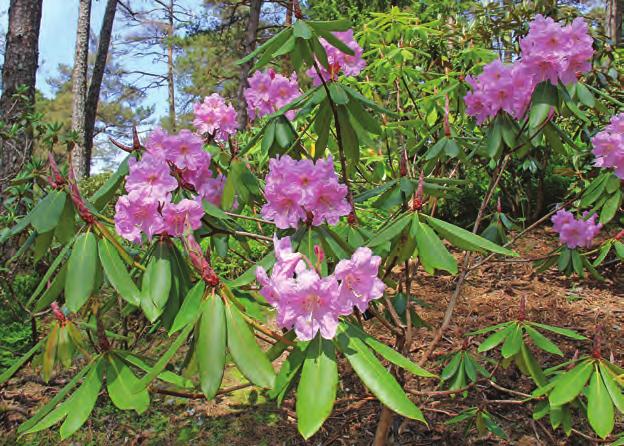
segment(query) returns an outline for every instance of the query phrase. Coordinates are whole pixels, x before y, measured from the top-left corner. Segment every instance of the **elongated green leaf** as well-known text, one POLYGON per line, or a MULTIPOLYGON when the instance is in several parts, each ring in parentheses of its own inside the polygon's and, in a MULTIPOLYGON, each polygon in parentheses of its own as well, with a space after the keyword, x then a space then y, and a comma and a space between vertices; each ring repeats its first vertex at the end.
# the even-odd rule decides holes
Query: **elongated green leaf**
POLYGON ((305 348, 309 343, 303 343, 295 346, 282 365, 275 381, 275 386, 268 393, 269 397, 277 399, 278 406, 280 405, 289 387, 291 386, 294 379, 301 368, 306 355, 305 348))
POLYGON ((261 53, 268 52, 272 52, 280 46, 291 36, 293 31, 292 28, 288 27, 276 34, 268 40, 263 44, 259 46, 253 51, 235 63, 240 64, 238 65, 251 61, 255 57, 261 53))
POLYGON ((547 380, 545 375, 534 356, 528 348, 526 344, 522 343, 520 353, 521 351, 521 356, 528 373, 537 385, 541 387, 547 384, 547 380))
POLYGON ((367 242, 367 246, 372 247, 378 246, 384 243, 393 239, 400 234, 403 230, 411 221, 411 214, 406 213, 387 226, 381 231, 373 237, 367 242))
MULTIPOLYGON (((30 307, 33 301, 39 296, 41 292, 47 289, 48 284, 54 273, 65 258, 70 249, 74 244, 70 242, 64 246, 52 263, 44 275, 26 304, 26 307, 30 307)), ((64 287, 64 281, 63 284, 64 287)))
POLYGON ((73 312, 77 312, 81 308, 91 295, 95 289, 98 264, 97 243, 95 235, 90 231, 78 236, 73 245, 73 248, 69 258, 65 286, 65 299, 67 308, 73 312))
POLYGON ((253 265, 239 277, 228 283, 231 288, 235 288, 243 286, 248 284, 254 281, 256 276, 256 269, 260 266, 266 269, 270 268, 275 262, 275 256, 274 251, 270 251, 267 255, 253 265))
POLYGON ((59 296, 64 287, 66 279, 67 269, 67 262, 59 271, 50 284, 50 285, 44 292, 34 306, 33 312, 38 312, 48 308, 53 301, 59 296))
POLYGON ((125 264, 122 260, 113 244, 103 237, 98 244, 98 252, 100 260, 107 277, 111 284, 121 296, 125 300, 132 305, 139 306, 141 301, 141 296, 140 292, 127 271, 125 264))
POLYGON ((601 362, 600 362, 599 366, 602 377, 603 382, 609 393, 611 399, 616 408, 622 413, 624 413, 624 394, 622 393, 622 389, 616 380, 617 376, 606 366, 601 362))
POLYGON ((559 348, 551 341, 543 335, 529 325, 525 325, 524 328, 529 336, 534 342, 536 346, 545 351, 561 356, 563 356, 563 354, 559 348))
POLYGON ((163 311, 169 297, 172 285, 171 258, 168 246, 165 241, 160 241, 156 247, 155 251, 147 266, 146 270, 143 275, 141 295, 141 308, 150 321, 154 322, 163 311))
POLYGON ((418 248, 418 255, 424 267, 432 272, 436 269, 444 270, 452 274, 457 274, 457 261, 448 251, 436 234, 427 224, 419 223, 417 219, 413 219, 413 225, 419 226, 415 232, 415 236, 418 248))
POLYGON ((253 334, 250 328, 244 320, 242 314, 233 304, 228 304, 225 310, 227 326, 227 345, 230 353, 236 365, 245 377, 260 387, 269 388, 273 387, 275 379, 275 373, 271 363, 256 342, 253 334))
POLYGON ((494 333, 487 338, 480 344, 478 348, 478 352, 485 352, 491 350, 497 346, 507 338, 515 328, 515 324, 510 324, 504 328, 494 333))
POLYGON ((559 334, 575 340, 587 340, 587 338, 573 330, 548 325, 535 322, 529 322, 529 324, 557 334, 559 334))
POLYGON ((440 376, 441 380, 444 381, 449 379, 454 376, 458 369, 462 360, 462 354, 461 352, 454 355, 450 362, 446 365, 442 372, 440 376))
POLYGON ((587 414, 590 425, 599 436, 604 439, 611 433, 614 427, 614 413, 613 404, 607 389, 602 380, 601 375, 596 366, 592 375, 589 386, 587 410, 587 414))
POLYGON ((106 375, 107 389, 109 396, 116 407, 122 410, 134 410, 139 414, 143 413, 149 407, 150 399, 147 389, 143 389, 141 392, 133 393, 133 389, 137 386, 138 380, 130 368, 119 358, 114 354, 108 354, 105 359, 106 367, 106 375))
POLYGON ((63 212, 67 196, 66 192, 53 190, 40 201, 32 211, 31 220, 32 225, 38 233, 42 234, 51 231, 56 227, 63 212))
POLYGON ((200 383, 202 391, 208 400, 212 399, 218 391, 222 381, 225 364, 226 336, 226 326, 224 305, 220 296, 216 295, 208 298, 203 307, 202 315, 198 324, 199 333, 195 343, 196 347, 195 351, 199 369, 200 383))
POLYGON ((69 408, 67 415, 60 429, 60 435, 63 440, 69 437, 74 433, 85 423, 94 407, 102 385, 104 368, 103 362, 100 358, 92 367, 84 382, 65 404, 67 404, 69 408))
POLYGON ((514 324, 512 329, 509 334, 505 339, 501 351, 503 358, 510 358, 518 353, 523 342, 522 335, 522 330, 518 324, 514 324))
MULTIPOLYGON (((132 365, 148 373, 152 371, 153 367, 147 363, 144 359, 127 351, 115 350, 114 353, 124 360, 127 364, 132 365)), ((191 388, 195 387, 191 380, 176 374, 170 371, 166 370, 157 375, 158 379, 182 388, 191 388)), ((139 384, 135 384, 130 390, 134 392, 139 384)))
POLYGON ((376 352, 390 362, 408 371, 417 376, 424 377, 437 377, 435 375, 416 364, 392 348, 363 331, 355 325, 347 324, 347 333, 351 336, 357 336, 376 352))
POLYGON ((315 29, 321 29, 325 31, 331 32, 342 31, 347 31, 352 25, 350 21, 345 19, 338 19, 340 20, 324 21, 307 21, 308 25, 315 29))
POLYGON ((356 165, 359 161, 360 157, 358 136, 350 121, 348 111, 344 105, 337 105, 338 113, 338 120, 340 128, 342 143, 347 161, 352 165, 356 165))
POLYGON ((62 244, 69 243, 75 234, 76 230, 74 205, 70 199, 66 199, 61 215, 55 229, 54 234, 57 240, 62 244))
POLYGON ((529 115, 529 122, 531 127, 534 128, 543 122, 552 108, 556 106, 557 102, 557 89, 548 81, 542 81, 535 89, 533 94, 532 103, 529 115))
POLYGON ((599 219, 600 224, 605 224, 611 221, 615 216, 620 206, 622 196, 620 191, 617 192, 610 196, 607 200, 602 208, 599 219))
POLYGON ((318 431, 331 412, 335 401, 338 378, 337 365, 334 344, 318 335, 307 347, 299 384, 297 390, 296 406, 298 430, 306 440, 318 431))
POLYGON ((471 246, 476 248, 476 250, 486 250, 491 252, 514 257, 518 257, 518 254, 510 250, 500 246, 486 239, 464 229, 430 216, 424 215, 425 218, 430 225, 444 238, 455 244, 457 240, 464 242, 463 246, 458 246, 464 248, 467 246, 471 246))
POLYGON ((582 391, 593 370, 593 363, 590 361, 583 361, 573 369, 567 372, 558 379, 549 396, 549 401, 552 406, 561 406, 575 399, 582 391))
POLYGON ((317 27, 311 22, 310 24, 314 29, 320 37, 324 38, 328 43, 344 53, 351 56, 355 55, 354 51, 341 40, 334 35, 333 33, 328 31, 322 27, 317 27))
POLYGON ((169 331, 169 336, 178 331, 189 324, 194 323, 200 314, 201 314, 200 307, 205 291, 205 283, 199 280, 187 294, 181 306, 169 331))
POLYGON ((369 390, 385 405, 395 412, 408 418, 418 420, 426 423, 422 413, 407 396, 404 391, 396 380, 376 358, 363 341, 357 337, 348 335, 341 326, 339 327, 340 333, 337 339, 340 350, 346 357, 356 373, 369 390))

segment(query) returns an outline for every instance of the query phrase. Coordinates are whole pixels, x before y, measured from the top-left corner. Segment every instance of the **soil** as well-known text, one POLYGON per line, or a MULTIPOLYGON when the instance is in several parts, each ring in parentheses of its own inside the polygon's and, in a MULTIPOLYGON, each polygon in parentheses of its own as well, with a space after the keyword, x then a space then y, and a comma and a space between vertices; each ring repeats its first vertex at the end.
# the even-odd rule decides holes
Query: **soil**
MULTIPOLYGON (((117 411, 101 397, 91 419, 70 441, 59 442, 58 432, 53 430, 18 438, 15 433, 16 427, 46 402, 66 382, 67 377, 58 377, 47 385, 27 367, 0 390, 0 444, 141 444, 167 445, 171 444, 292 446, 371 445, 381 407, 350 371, 347 364, 341 364, 341 379, 338 397, 331 416, 318 434, 305 442, 297 432, 294 397, 288 398, 280 408, 253 389, 241 389, 210 402, 153 394, 150 409, 143 415, 117 411)), ((620 365, 624 364, 624 265, 615 262, 602 271, 607 279, 603 282, 562 276, 554 269, 536 274, 529 260, 547 255, 554 246, 554 237, 547 230, 535 232, 520 241, 515 247, 521 256, 513 261, 494 261, 472 273, 466 282, 449 329, 425 367, 439 374, 448 355, 465 348, 475 353, 477 344, 483 337, 472 338, 464 336, 472 330, 518 318, 521 300, 526 300, 526 320, 573 329, 591 339, 601 326, 600 348, 603 356, 620 365)), ((529 393, 535 388, 531 380, 522 376, 514 365, 496 368, 496 388, 484 380, 470 388, 467 395, 426 395, 433 391, 445 391, 437 380, 406 376, 405 388, 412 392, 413 398, 427 418, 428 426, 395 416, 388 441, 390 445, 562 445, 598 444, 584 418, 577 415, 573 420, 576 431, 568 438, 560 430, 552 431, 547 418, 537 421, 532 420, 533 403, 527 403, 515 392, 529 393), (507 440, 499 438, 490 433, 480 433, 471 425, 464 423, 449 425, 444 422, 472 406, 486 409, 506 434, 507 440)), ((455 277, 443 275, 430 276, 419 270, 412 284, 412 294, 425 303, 416 310, 425 322, 435 328, 440 324, 455 282, 455 277)), ((548 335, 564 351, 565 359, 546 354, 535 353, 542 365, 551 366, 580 355, 592 353, 592 341, 572 341, 557 335, 548 335)), ((417 362, 433 338, 433 329, 420 328, 416 329, 410 358, 417 362)), ((381 339, 391 341, 392 335, 380 324, 375 320, 367 322, 369 331, 381 339)), ((236 370, 227 372, 229 386, 240 382, 236 370)), ((614 433, 624 433, 624 421, 620 415, 614 433)), ((495 350, 486 356, 498 361, 499 353, 495 350)))

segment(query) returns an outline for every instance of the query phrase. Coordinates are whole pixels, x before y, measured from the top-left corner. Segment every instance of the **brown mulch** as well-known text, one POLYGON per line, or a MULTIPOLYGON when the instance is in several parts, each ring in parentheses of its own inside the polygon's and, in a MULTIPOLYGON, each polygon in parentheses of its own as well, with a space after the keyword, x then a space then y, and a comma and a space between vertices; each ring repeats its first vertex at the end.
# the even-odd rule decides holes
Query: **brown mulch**
MULTIPOLYGON (((114 410, 98 407, 94 416, 73 441, 77 444, 139 444, 270 445, 280 446, 303 445, 371 445, 380 411, 380 403, 370 395, 345 364, 341 364, 341 379, 338 398, 331 416, 319 433, 306 442, 297 434, 294 398, 287 399, 280 409, 252 389, 244 389, 210 402, 153 395, 153 403, 147 413, 139 417, 133 414, 121 416, 114 410)), ((472 330, 517 318, 522 298, 526 301, 526 319, 573 329, 592 339, 599 325, 602 329, 601 346, 602 355, 620 365, 624 364, 624 267, 616 262, 603 271, 607 280, 603 282, 564 277, 553 269, 544 273, 535 273, 531 263, 523 260, 542 257, 554 247, 552 233, 537 231, 518 242, 515 249, 521 254, 520 261, 493 261, 468 276, 449 329, 425 367, 439 374, 447 356, 467 345, 474 351, 481 339, 464 336, 472 330)), ((406 377, 405 388, 422 393, 413 397, 427 418, 428 426, 395 416, 388 445, 471 445, 508 444, 528 446, 537 445, 586 445, 595 443, 582 435, 594 436, 582 416, 573 420, 578 432, 568 438, 560 431, 552 431, 547 418, 537 421, 532 420, 532 404, 522 403, 522 398, 503 389, 530 393, 535 386, 512 365, 506 369, 498 367, 495 380, 502 391, 484 382, 472 387, 465 398, 461 395, 423 396, 426 392, 444 390, 435 380, 406 377), (505 440, 489 435, 480 436, 475 429, 467 429, 465 424, 449 426, 444 422, 469 407, 487 408, 510 439, 505 440)), ((0 444, 61 444, 54 430, 19 439, 15 435, 16 426, 32 414, 62 386, 67 378, 57 378, 47 386, 27 367, 7 385, 0 389, 0 431, 7 433, 0 438, 0 444)), ((440 324, 456 279, 447 275, 430 276, 419 270, 413 281, 412 294, 428 305, 417 308, 419 315, 434 328, 440 324)), ((549 335, 562 349, 566 359, 536 354, 541 363, 547 367, 592 351, 592 342, 571 341, 556 335, 549 335)), ((416 331, 410 358, 417 362, 433 338, 433 330, 421 328, 416 331)), ((369 323, 370 331, 380 338, 391 341, 392 335, 375 320, 369 323)), ((624 433, 624 421, 620 416, 614 432, 624 433)), ((488 354, 488 358, 498 359, 496 352, 488 354)))

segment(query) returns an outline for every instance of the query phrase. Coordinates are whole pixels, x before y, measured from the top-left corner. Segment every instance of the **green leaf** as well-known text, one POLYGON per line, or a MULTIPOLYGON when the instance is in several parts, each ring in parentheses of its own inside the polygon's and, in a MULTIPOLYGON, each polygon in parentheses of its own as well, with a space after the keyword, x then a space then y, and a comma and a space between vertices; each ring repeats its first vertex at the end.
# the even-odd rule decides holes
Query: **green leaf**
POLYGON ((418 225, 418 229, 414 232, 418 248, 418 256, 426 269, 433 271, 436 269, 444 270, 454 275, 458 273, 457 262, 444 245, 433 230, 427 224, 419 223, 417 219, 413 219, 413 225, 418 225))
MULTIPOLYGON (((250 61, 254 58, 261 53, 269 53, 269 55, 279 47, 287 40, 291 37, 293 31, 291 27, 286 27, 281 31, 277 34, 272 37, 263 44, 259 46, 253 51, 241 59, 236 62, 239 65, 243 64, 250 61)), ((264 63, 266 63, 270 60, 270 56, 269 59, 264 63)))
POLYGON ((67 416, 60 429, 60 435, 62 440, 69 437, 79 429, 85 423, 94 407, 102 385, 103 377, 103 363, 100 358, 92 367, 85 379, 83 383, 64 405, 68 406, 67 416))
MULTIPOLYGON (((186 378, 167 370, 165 370, 158 374, 158 379, 182 388, 194 388, 195 386, 193 382, 186 378)), ((151 366, 140 357, 126 351, 116 350, 115 353, 127 363, 136 367, 148 373, 152 371, 153 367, 151 366)), ((131 390, 134 394, 139 385, 138 383, 132 386, 131 390)))
POLYGON ((510 335, 515 326, 514 324, 510 324, 503 329, 494 333, 487 338, 479 345, 478 350, 480 353, 488 351, 494 348, 506 339, 507 336, 510 335))
POLYGON ((532 339, 536 346, 545 351, 555 354, 559 356, 563 356, 563 354, 559 348, 551 341, 543 335, 529 325, 525 325, 524 328, 531 339, 532 339))
POLYGON ((231 288, 237 288, 248 284, 254 281, 256 277, 256 268, 261 267, 268 269, 275 263, 275 255, 273 251, 270 251, 267 255, 253 265, 239 277, 228 283, 231 288))
POLYGON ((395 412, 408 418, 421 421, 426 424, 422 413, 407 396, 401 386, 396 380, 377 359, 362 340, 345 332, 344 327, 339 326, 340 332, 337 339, 340 349, 364 384, 383 404, 395 412))
POLYGON ((189 324, 194 323, 200 314, 200 306, 205 290, 205 283, 202 281, 198 281, 186 295, 173 323, 169 331, 169 336, 183 328, 189 324))
POLYGON ((596 367, 590 381, 588 395, 587 414, 590 425, 599 436, 604 439, 611 433, 614 427, 614 411, 613 404, 608 391, 603 382, 600 373, 596 367))
POLYGON ((162 312, 168 300, 172 285, 171 262, 169 247, 166 241, 158 241, 153 255, 148 264, 143 276, 141 295, 141 306, 145 314, 151 322, 154 322, 162 312))
POLYGON ((357 336, 376 352, 390 362, 408 371, 417 376, 424 377, 436 377, 436 376, 413 362, 392 348, 365 332, 358 327, 347 323, 347 332, 349 336, 357 336))
POLYGON ((403 232, 404 228, 412 221, 410 213, 405 213, 387 226, 381 231, 369 240, 366 245, 371 248, 382 244, 393 239, 403 232))
POLYGON ((502 128, 500 123, 498 119, 495 119, 492 124, 489 130, 488 130, 486 143, 487 149, 487 154, 490 158, 494 158, 499 152, 502 145, 503 140, 502 136, 502 128))
POLYGON ((301 20, 297 20, 293 26, 293 35, 298 38, 301 38, 305 40, 309 40, 313 36, 313 32, 311 28, 307 25, 305 21, 301 20))
POLYGON ((600 361, 599 366, 602 377, 603 382, 605 386, 609 393, 611 399, 616 408, 622 413, 624 413, 624 396, 621 388, 617 381, 617 376, 606 366, 600 361))
POLYGON ((54 237, 54 231, 53 230, 42 234, 38 234, 35 240, 33 248, 33 253, 34 261, 37 262, 48 252, 54 237))
POLYGON ((340 20, 324 21, 309 21, 307 22, 313 29, 318 30, 318 29, 330 32, 346 31, 352 27, 351 21, 344 19, 338 19, 340 20))
POLYGON ((455 375, 462 361, 463 353, 461 352, 456 353, 451 360, 445 367, 441 373, 440 377, 442 381, 448 380, 455 375))
POLYGON ((201 389, 208 400, 212 399, 217 393, 221 385, 225 364, 226 334, 226 324, 224 306, 221 296, 215 295, 208 297, 203 307, 202 315, 197 326, 199 331, 196 341, 196 357, 198 364, 201 389))
POLYGON ((557 262, 559 271, 563 273, 567 270, 569 264, 571 259, 571 251, 567 247, 563 247, 558 258, 557 262))
POLYGON ((335 36, 332 32, 328 31, 324 28, 315 26, 313 21, 309 23, 314 29, 319 36, 325 39, 328 43, 344 53, 351 56, 355 55, 354 51, 341 40, 335 36))
POLYGON ((624 259, 624 243, 623 243, 618 240, 616 240, 613 245, 617 256, 621 259, 624 259))
POLYGON ((128 160, 135 155, 128 155, 120 164, 117 170, 108 179, 89 199, 89 200, 97 210, 102 210, 105 206, 114 196, 119 186, 125 178, 129 171, 128 164, 128 160))
POLYGON ((38 233, 42 234, 51 231, 56 227, 63 212, 67 196, 66 192, 53 190, 41 200, 32 211, 31 220, 32 225, 38 233))
POLYGON ((620 206, 622 196, 620 191, 618 191, 610 196, 607 200, 603 206, 600 214, 599 221, 603 225, 611 221, 615 216, 620 206))
POLYGON ((543 371, 534 356, 528 348, 523 342, 520 350, 521 356, 528 373, 537 385, 541 387, 547 384, 547 379, 543 371))
POLYGON ((134 410, 139 414, 143 413, 149 406, 150 400, 147 388, 137 393, 132 393, 138 382, 138 380, 130 368, 114 354, 108 354, 106 357, 106 376, 107 390, 113 404, 118 408, 122 410, 134 410))
POLYGON ((314 124, 314 128, 317 138, 314 148, 314 157, 318 159, 324 154, 328 142, 332 117, 332 111, 328 100, 324 100, 320 105, 314 124))
POLYGON ((565 336, 572 339, 579 340, 587 340, 587 338, 573 330, 548 325, 535 322, 529 322, 528 324, 538 327, 551 332, 565 336))
POLYGON ((579 100, 582 104, 590 108, 595 108, 595 99, 593 95, 585 85, 580 82, 576 84, 576 93, 579 100))
POLYGON ((306 356, 305 347, 309 344, 307 343, 301 343, 294 347, 282 365, 275 381, 275 386, 268 393, 269 397, 272 398, 277 399, 277 404, 280 405, 286 393, 300 369, 306 356))
POLYGON ((340 128, 340 133, 346 159, 351 165, 355 166, 359 161, 360 157, 358 137, 349 119, 349 115, 346 107, 342 105, 337 105, 338 121, 340 128))
POLYGON ((506 338, 503 344, 501 351, 503 358, 509 358, 519 353, 521 346, 523 343, 522 334, 522 330, 520 326, 514 323, 512 330, 506 338))
POLYGON ((72 239, 76 232, 75 221, 75 213, 73 204, 70 199, 66 199, 61 215, 55 229, 54 234, 58 241, 63 244, 69 243, 72 239))
POLYGON ((105 273, 110 283, 121 296, 125 300, 130 304, 139 307, 141 300, 141 294, 127 270, 125 264, 122 260, 113 244, 108 240, 104 238, 98 242, 98 250, 99 258, 105 273))
POLYGON ((338 378, 337 364, 334 344, 318 335, 315 339, 311 341, 306 350, 306 355, 302 369, 296 397, 296 407, 298 430, 306 440, 319 430, 323 423, 331 413, 335 401, 338 378))
POLYGON ((347 107, 349 111, 355 122, 357 122, 367 131, 376 135, 381 135, 382 131, 381 127, 377 119, 373 118, 369 112, 365 110, 359 100, 353 100, 349 102, 347 107))
POLYGON ((68 328, 73 325, 70 324, 64 325, 60 327, 58 337, 57 356, 60 362, 64 368, 69 368, 71 365, 72 358, 74 350, 74 346, 70 339, 68 328))
POLYGON ((57 299, 64 287, 66 279, 67 269, 67 262, 61 268, 50 284, 50 285, 43 293, 34 306, 33 311, 35 312, 39 312, 45 309, 47 309, 52 302, 57 299))
POLYGON ((551 109, 557 105, 557 88, 548 81, 542 81, 535 89, 532 99, 532 103, 529 114, 529 123, 531 128, 534 128, 541 124, 547 117, 551 109))
POLYGON ((593 370, 593 365, 592 361, 584 361, 573 369, 567 372, 558 378, 549 397, 550 406, 561 406, 573 400, 581 393, 593 370))
POLYGON ((475 250, 481 251, 486 250, 495 253, 514 257, 518 257, 517 253, 493 243, 486 239, 464 229, 427 215, 423 214, 428 223, 444 238, 453 244, 461 248, 475 250))
POLYGON ((345 105, 349 103, 349 97, 339 84, 333 82, 328 84, 329 91, 331 100, 337 105, 345 105))
POLYGON ((67 308, 73 312, 78 312, 94 291, 98 267, 98 262, 97 243, 95 235, 90 231, 78 236, 73 245, 73 249, 69 258, 65 286, 65 299, 67 308))
POLYGON ((236 365, 245 377, 258 386, 265 388, 269 388, 273 387, 275 379, 275 373, 271 364, 256 342, 253 334, 250 328, 244 320, 242 315, 238 309, 231 303, 226 306, 225 310, 227 326, 227 345, 231 355, 236 365))

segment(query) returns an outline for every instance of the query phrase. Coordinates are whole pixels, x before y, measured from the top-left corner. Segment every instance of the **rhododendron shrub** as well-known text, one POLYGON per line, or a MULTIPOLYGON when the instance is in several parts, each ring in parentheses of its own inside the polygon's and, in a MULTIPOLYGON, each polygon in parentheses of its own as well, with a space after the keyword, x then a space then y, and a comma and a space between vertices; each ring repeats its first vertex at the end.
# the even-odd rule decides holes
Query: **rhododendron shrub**
MULTIPOLYGON (((552 222, 553 251, 535 260, 536 274, 556 266, 564 274, 603 280, 601 264, 624 257, 623 231, 616 226, 621 206, 623 116, 618 114, 606 125, 604 92, 588 85, 595 43, 586 22, 578 18, 566 24, 537 15, 510 64, 489 62, 478 77, 463 77, 482 64, 471 57, 435 57, 422 52, 438 34, 426 32, 408 13, 394 8, 388 15, 376 14, 361 37, 344 21, 307 21, 296 11, 294 24, 286 26, 239 62, 254 62, 242 103, 251 121, 239 129, 238 114, 230 100, 214 92, 195 105, 192 126, 173 133, 154 128, 142 141, 135 132, 132 145, 114 144, 131 153, 99 191, 86 198, 71 170, 64 176, 51 155, 48 172, 37 180, 50 186, 33 211, 3 235, 4 239, 28 232, 36 253, 53 245, 54 258, 26 307, 36 316, 48 314, 50 328, 21 362, 0 376, 1 384, 34 355, 41 352, 42 375, 47 382, 60 367, 76 372, 66 386, 19 428, 20 433, 36 432, 59 423, 63 440, 80 428, 100 398, 109 398, 116 409, 145 412, 155 392, 209 399, 232 390, 222 384, 235 366, 246 382, 279 404, 294 396, 298 430, 306 439, 317 433, 331 414, 340 378, 349 377, 342 391, 350 393, 365 389, 382 403, 376 445, 384 444, 393 414, 412 419, 427 433, 418 395, 434 399, 474 392, 479 399, 503 368, 514 367, 534 385, 534 397, 513 404, 527 404, 536 420, 549 414, 552 428, 568 434, 583 414, 596 434, 607 439, 615 427, 614 408, 622 410, 621 368, 601 356, 599 336, 590 355, 576 354, 561 365, 553 360, 565 353, 541 331, 555 333, 579 343, 587 339, 571 330, 529 321, 521 298, 518 319, 465 334, 473 337, 449 355, 438 354, 468 275, 491 260, 514 262, 514 242, 545 222, 552 222), (546 209, 535 221, 507 218, 507 182, 532 174, 539 162, 547 165, 556 155, 575 179, 564 204, 546 209), (429 333, 415 295, 421 281, 443 280, 450 292, 444 320, 429 333), (466 229, 446 220, 450 198, 477 178, 487 178, 473 224, 466 229), (431 388, 409 396, 402 386, 409 373, 431 388), (146 357, 143 342, 159 344, 158 356, 146 357), (440 368, 440 380, 421 365, 440 368), (483 227, 489 217, 496 236, 483 227)), ((476 419, 493 434, 501 435, 487 410, 488 398, 457 416, 476 419)), ((461 202, 462 212, 472 211, 473 203, 461 202)))

